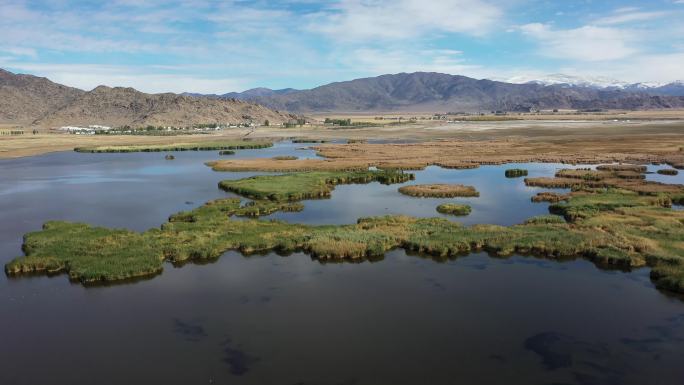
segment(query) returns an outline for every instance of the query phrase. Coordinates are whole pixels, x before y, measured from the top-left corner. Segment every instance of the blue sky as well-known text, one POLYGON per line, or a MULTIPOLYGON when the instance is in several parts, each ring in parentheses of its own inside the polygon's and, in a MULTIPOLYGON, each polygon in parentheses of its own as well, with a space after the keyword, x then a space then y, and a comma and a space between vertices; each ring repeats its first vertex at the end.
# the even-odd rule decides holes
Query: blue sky
POLYGON ((326 83, 388 73, 432 71, 495 79, 530 79, 551 73, 608 77, 631 82, 663 82, 684 79, 684 0, 619 1, 607 0, 548 1, 544 0, 357 0, 326 1, 300 0, 266 1, 180 1, 150 0, 70 1, 63 0, 41 1, 0 0, 0 68, 43 76, 64 84, 90 90, 98 85, 129 86, 148 92, 184 92, 222 93, 260 86, 275 88, 309 88, 326 83))

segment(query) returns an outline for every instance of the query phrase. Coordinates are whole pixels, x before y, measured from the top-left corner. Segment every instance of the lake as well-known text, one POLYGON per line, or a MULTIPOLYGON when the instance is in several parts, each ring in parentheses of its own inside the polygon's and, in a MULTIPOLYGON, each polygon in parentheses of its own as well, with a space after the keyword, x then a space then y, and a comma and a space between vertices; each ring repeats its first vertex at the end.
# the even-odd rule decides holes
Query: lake
MULTIPOLYGON (((161 276, 134 283, 88 288, 68 282, 67 275, 0 278, 0 384, 119 384, 123 383, 226 384, 681 384, 684 377, 684 300, 655 290, 646 268, 632 271, 603 270, 582 259, 560 262, 523 256, 494 258, 478 253, 441 262, 395 249, 379 261, 358 263, 320 263, 299 252, 285 257, 274 253, 246 257, 231 251, 211 264, 189 264, 176 268, 167 263, 161 276)), ((89 154, 66 152, 0 161, 0 252, 2 264, 21 254, 22 235, 37 230, 46 220, 61 219, 141 231, 164 223, 170 214, 198 206, 211 199, 233 195, 218 190, 219 180, 259 174, 215 172, 202 163, 220 158, 216 152, 174 152, 176 160, 166 161, 163 153, 89 154)), ((470 217, 444 217, 466 223, 516 224, 531 216, 549 213, 547 203, 531 203, 530 197, 543 189, 525 187, 523 178, 505 179, 505 168, 527 168, 531 176, 552 176, 557 169, 570 166, 557 164, 521 164, 455 171, 432 167, 416 172, 416 183, 460 183, 477 187, 480 198, 433 199, 408 197, 397 193, 398 185, 337 185, 330 199, 304 201, 305 210, 295 213, 277 213, 267 217, 302 223, 353 223, 362 216, 402 214, 424 217, 443 216, 434 210, 439 203, 456 201, 473 206, 470 217)), ((282 142, 269 149, 239 151, 232 157, 317 156, 304 145, 282 142)), ((684 183, 684 177, 653 174, 646 178, 671 183, 684 183)), ((649 166, 650 173, 661 166, 649 166)))

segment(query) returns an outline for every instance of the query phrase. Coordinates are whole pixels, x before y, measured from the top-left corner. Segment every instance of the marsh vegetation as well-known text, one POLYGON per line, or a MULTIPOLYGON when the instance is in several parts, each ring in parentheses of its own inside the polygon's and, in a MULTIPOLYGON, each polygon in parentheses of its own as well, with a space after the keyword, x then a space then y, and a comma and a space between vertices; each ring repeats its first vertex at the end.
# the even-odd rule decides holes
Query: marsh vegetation
POLYGON ((440 198, 463 197, 478 197, 479 193, 473 186, 469 186, 457 184, 424 184, 420 185, 401 186, 398 191, 403 194, 415 197, 431 197, 440 198))
POLYGON ((152 229, 142 233, 119 229, 110 229, 69 222, 47 222, 42 231, 27 234, 24 243, 25 256, 13 260, 5 266, 7 274, 38 272, 55 273, 65 270, 72 279, 87 283, 120 280, 135 277, 157 274, 166 260, 177 263, 189 260, 215 259, 228 250, 235 249, 246 253, 271 250, 288 251, 302 250, 319 259, 350 260, 380 256, 388 250, 398 247, 439 257, 447 257, 481 249, 502 256, 518 253, 530 253, 550 258, 584 257, 601 264, 624 267, 653 266, 652 280, 660 288, 684 293, 684 212, 667 209, 668 198, 663 196, 644 196, 623 190, 605 189, 601 191, 573 193, 568 202, 553 204, 551 211, 560 215, 529 219, 526 223, 512 226, 476 225, 469 227, 439 218, 418 218, 399 216, 360 218, 357 224, 334 226, 313 226, 274 221, 252 220, 231 220, 232 215, 257 215, 279 209, 299 209, 297 205, 274 206, 271 201, 258 201, 242 207, 238 199, 220 199, 193 210, 172 215, 160 229, 152 229))
POLYGON ((660 169, 656 171, 658 172, 656 173, 663 175, 674 176, 678 175, 678 170, 674 169, 660 169))
POLYGON ((515 168, 517 169, 507 169, 505 172, 505 176, 508 178, 515 178, 525 176, 529 175, 528 174, 528 170, 515 168))
POLYGON ((470 214, 472 210, 471 206, 463 204, 453 203, 445 203, 437 206, 436 211, 440 213, 458 216, 465 216, 470 214))
POLYGON ((218 140, 212 141, 189 143, 162 144, 140 145, 122 145, 118 146, 114 145, 105 146, 77 147, 73 150, 77 152, 94 153, 119 153, 142 152, 182 151, 201 151, 224 150, 247 149, 257 149, 270 147, 274 144, 269 141, 253 141, 231 140, 218 140))
POLYGON ((308 199, 316 199, 329 197, 336 184, 368 183, 376 181, 385 184, 403 183, 412 179, 415 175, 398 171, 344 171, 332 172, 316 171, 276 175, 258 176, 236 180, 226 180, 219 183, 220 188, 252 199, 280 201, 294 201, 308 199))

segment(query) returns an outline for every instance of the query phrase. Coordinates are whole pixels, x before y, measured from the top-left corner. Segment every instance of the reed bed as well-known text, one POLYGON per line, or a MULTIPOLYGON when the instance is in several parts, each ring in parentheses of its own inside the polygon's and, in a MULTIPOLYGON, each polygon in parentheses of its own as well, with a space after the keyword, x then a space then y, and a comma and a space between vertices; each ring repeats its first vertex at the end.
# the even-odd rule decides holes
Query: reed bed
POLYGON ((561 194, 553 192, 540 192, 531 198, 531 201, 536 203, 543 202, 548 202, 555 203, 566 200, 570 198, 570 194, 561 194))
POLYGON ((280 201, 295 201, 307 199, 317 199, 329 197, 335 185, 345 184, 379 182, 385 184, 402 183, 413 179, 415 175, 396 171, 358 171, 336 172, 323 172, 317 171, 277 175, 258 176, 236 180, 226 180, 219 183, 220 188, 252 199, 280 201))
POLYGON ((674 169, 659 169, 661 170, 657 170, 657 173, 661 175, 665 175, 672 176, 678 175, 678 170, 674 169))
POLYGON ((270 147, 274 144, 268 141, 239 141, 231 140, 229 141, 214 141, 190 143, 164 144, 140 145, 104 146, 84 147, 76 147, 73 151, 88 153, 119 153, 142 152, 184 151, 203 151, 224 150, 247 149, 258 149, 270 147))
POLYGON ((684 185, 668 184, 644 180, 645 176, 640 170, 646 170, 645 166, 609 165, 603 165, 601 170, 577 169, 563 169, 558 171, 553 178, 546 177, 530 178, 525 178, 525 184, 529 186, 551 188, 571 188, 575 190, 589 189, 614 188, 622 189, 645 195, 670 194, 675 194, 684 193, 684 185))
POLYGON ((645 173, 647 170, 647 166, 643 165, 623 164, 609 164, 605 165, 599 165, 595 168, 598 170, 605 171, 629 171, 639 173, 645 173))
POLYGON ((520 169, 516 168, 517 169, 509 169, 505 170, 505 177, 510 178, 516 178, 526 176, 528 175, 528 170, 524 169, 520 169))
POLYGON ((140 233, 119 229, 111 229, 67 222, 47 222, 41 231, 26 234, 23 247, 25 255, 14 259, 5 266, 6 273, 11 275, 30 273, 67 273, 71 279, 87 284, 119 281, 135 277, 151 276, 162 272, 164 260, 178 263, 189 260, 215 259, 229 249, 248 253, 275 250, 286 252, 301 250, 320 260, 352 261, 379 256, 396 247, 428 254, 438 259, 455 257, 465 252, 481 250, 504 257, 515 253, 532 254, 553 259, 583 257, 602 265, 619 266, 625 268, 648 265, 652 267, 651 279, 659 289, 684 293, 684 212, 665 208, 676 196, 645 196, 623 190, 607 189, 602 191, 573 193, 568 201, 552 205, 552 211, 562 215, 531 218, 523 224, 511 226, 482 225, 466 226, 439 218, 415 218, 403 216, 385 216, 359 219, 358 224, 313 226, 270 220, 232 220, 231 216, 253 212, 258 214, 299 208, 295 203, 258 201, 242 207, 239 199, 218 199, 193 210, 172 215, 162 227, 140 233))
POLYGON ((457 184, 425 184, 421 185, 412 185, 400 187, 398 191, 403 194, 415 197, 432 197, 441 198, 464 197, 479 197, 479 193, 473 186, 469 186, 457 184))
POLYGON ((370 164, 356 161, 336 161, 321 159, 276 160, 271 158, 257 158, 255 159, 221 160, 205 163, 215 171, 231 171, 235 172, 246 171, 290 172, 321 171, 359 171, 368 170, 370 164))
POLYGON ((437 206, 436 211, 443 214, 447 214, 457 216, 466 216, 470 214, 472 210, 471 206, 463 204, 453 203, 445 203, 437 206))
POLYGON ((539 215, 541 216, 536 216, 529 218, 524 221, 524 224, 529 225, 552 224, 562 224, 566 223, 565 219, 561 216, 555 215, 539 215))

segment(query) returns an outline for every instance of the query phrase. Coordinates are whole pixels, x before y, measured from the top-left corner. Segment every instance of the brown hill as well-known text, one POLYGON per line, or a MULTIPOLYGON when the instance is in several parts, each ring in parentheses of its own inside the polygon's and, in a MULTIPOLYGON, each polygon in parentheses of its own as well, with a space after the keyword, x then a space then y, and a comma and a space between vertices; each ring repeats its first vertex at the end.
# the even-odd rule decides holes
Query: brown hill
POLYGON ((54 83, 47 79, 28 75, 15 74, 0 69, 0 123, 29 124, 40 127, 56 127, 68 125, 105 125, 114 127, 128 125, 134 127, 151 125, 158 126, 174 126, 179 127, 212 123, 263 123, 266 119, 273 123, 281 123, 297 117, 291 114, 278 112, 252 102, 229 99, 200 98, 169 93, 159 94, 148 94, 129 88, 100 86, 88 92, 54 83))
POLYGON ((45 78, 21 74, 16 74, 0 69, 0 123, 28 124, 50 112, 63 107, 83 94, 84 91, 55 83, 45 78))
POLYGON ((186 126, 194 124, 215 123, 245 123, 249 122, 262 123, 267 119, 272 123, 282 123, 296 116, 278 112, 253 103, 231 99, 220 99, 200 98, 169 93, 159 94, 148 94, 129 88, 99 86, 93 90, 82 95, 67 105, 33 122, 37 125, 51 127, 72 124, 97 124, 113 126, 145 126, 149 125, 176 126, 186 126))

